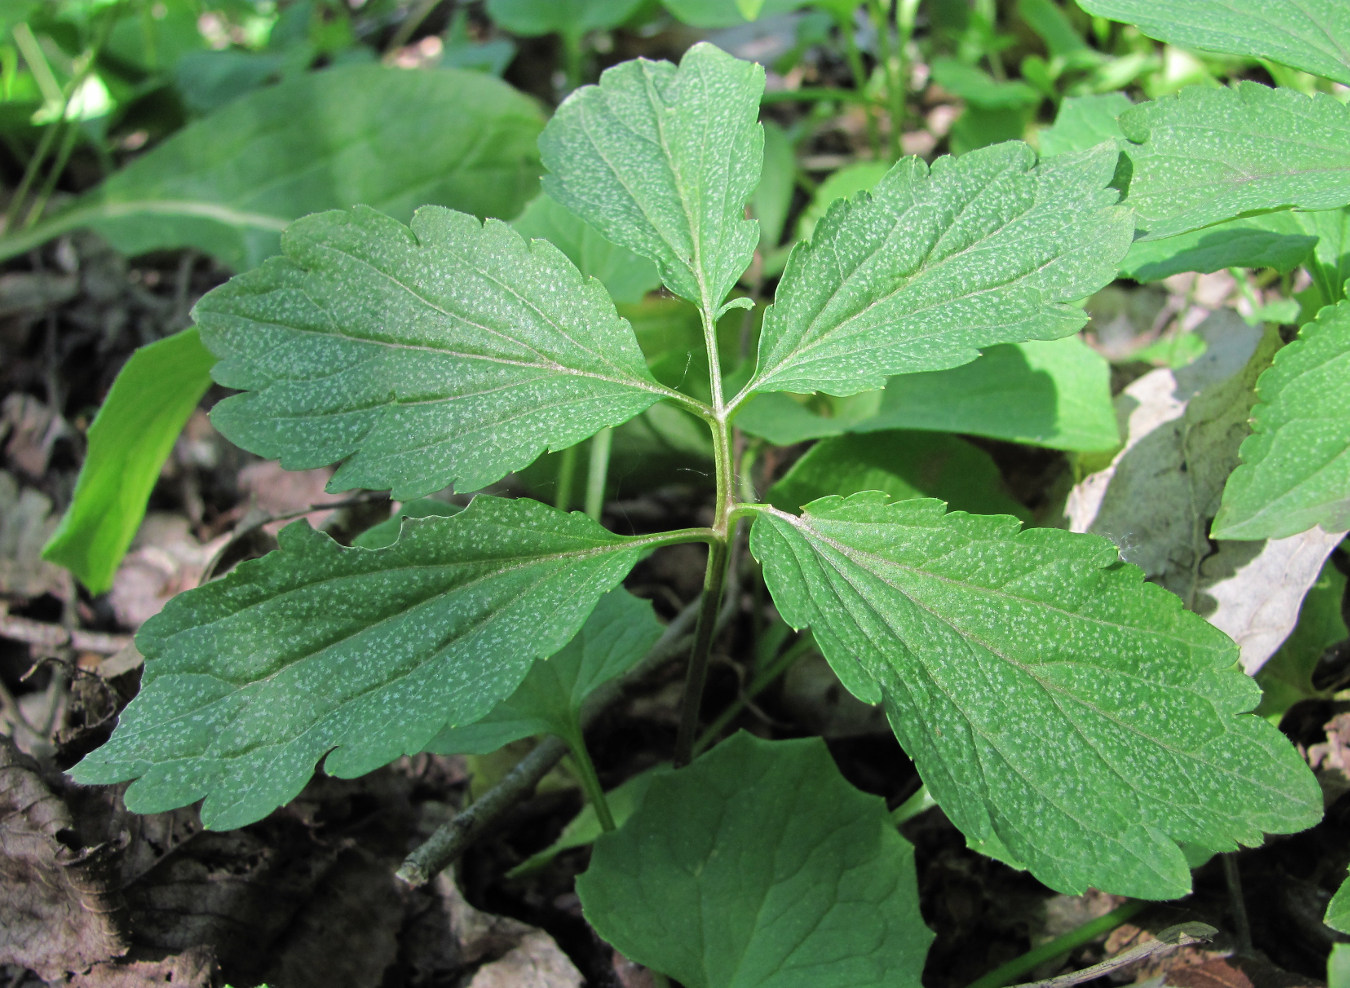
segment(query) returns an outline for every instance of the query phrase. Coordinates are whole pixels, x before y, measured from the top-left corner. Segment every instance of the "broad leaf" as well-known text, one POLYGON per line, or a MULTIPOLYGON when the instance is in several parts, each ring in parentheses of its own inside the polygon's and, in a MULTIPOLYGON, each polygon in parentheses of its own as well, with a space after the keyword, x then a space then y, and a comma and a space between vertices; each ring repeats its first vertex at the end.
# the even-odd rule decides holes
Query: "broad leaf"
POLYGON ((1346 285, 1350 278, 1350 207, 1337 210, 1310 212, 1297 212, 1292 215, 1306 234, 1316 237, 1317 241, 1309 268, 1324 305, 1337 303, 1346 297, 1346 285))
POLYGON ((456 70, 412 71, 361 64, 302 75, 238 99, 211 116, 190 125, 117 173, 69 210, 21 235, 0 239, 0 259, 13 256, 62 232, 91 226, 125 255, 190 245, 204 251, 237 270, 249 269, 276 252, 285 225, 306 213, 363 203, 406 220, 417 205, 435 203, 482 215, 513 217, 534 192, 539 169, 535 142, 543 123, 533 101, 486 74, 456 70))
POLYGON ((243 565, 220 581, 180 595, 142 628, 136 643, 147 659, 140 694, 126 709, 110 741, 75 766, 72 777, 89 784, 136 779, 125 795, 128 807, 138 812, 162 811, 206 797, 201 816, 207 826, 224 829, 255 821, 298 794, 322 757, 328 774, 352 778, 424 747, 446 723, 465 724, 483 716, 518 686, 534 660, 555 653, 578 631, 598 599, 621 581, 642 551, 641 541, 614 536, 579 514, 566 515, 536 502, 480 497, 456 517, 408 521, 399 542, 383 550, 347 549, 298 522, 280 532, 280 551, 243 565))
POLYGON ((72 502, 59 527, 45 547, 42 556, 71 570, 92 593, 100 594, 111 588, 113 577, 144 516, 148 498, 177 437, 209 385, 208 373, 214 358, 201 344, 196 329, 189 329, 137 350, 119 374, 88 432, 88 452, 78 478, 72 502))
POLYGON ((1350 933, 1350 879, 1344 880, 1329 904, 1325 916, 1325 924, 1343 933, 1350 933))
POLYGON ((1187 87, 1175 96, 1137 105, 1121 114, 1118 121, 1125 136, 1137 145, 1125 148, 1132 166, 1126 202, 1135 209, 1141 234, 1148 239, 1167 237, 1250 213, 1292 206, 1312 210, 1332 209, 1350 203, 1350 108, 1327 93, 1309 97, 1287 89, 1272 89, 1253 82, 1240 82, 1236 88, 1187 87))
POLYGON ((766 500, 772 505, 790 511, 826 495, 849 495, 863 491, 883 491, 895 500, 932 496, 948 503, 952 509, 988 514, 1011 514, 1030 522, 1030 512, 1009 495, 997 464, 987 452, 955 436, 942 433, 890 430, 860 435, 856 434, 825 439, 813 445, 768 492, 766 500))
POLYGON ((836 203, 817 227, 811 243, 795 248, 762 328, 757 372, 743 394, 768 391, 825 392, 842 396, 881 387, 889 375, 949 368, 974 360, 980 348, 1000 343, 1064 337, 1085 323, 1083 311, 1066 303, 1092 293, 1111 280, 1132 236, 1129 213, 1115 204, 1117 193, 1108 187, 1118 155, 1107 147, 1037 162, 1029 146, 1013 142, 934 162, 931 170, 917 158, 902 159, 869 194, 836 203))
POLYGON ((762 508, 750 542, 780 613, 795 628, 809 627, 844 685, 865 701, 884 703, 893 728, 944 811, 975 846, 1002 848, 1052 888, 1077 893, 1089 885, 1137 897, 1172 898, 1189 889, 1189 870, 1177 841, 1217 850, 1261 843, 1263 831, 1292 832, 1320 819, 1321 797, 1307 766, 1279 732, 1258 717, 1244 716, 1259 700, 1259 690, 1235 665, 1236 650, 1228 639, 1120 559, 1107 540, 1045 528, 1019 531, 1014 518, 945 514, 940 501, 888 502, 883 494, 817 501, 800 517, 762 508))
POLYGON ((1163 4, 1153 0, 1078 0, 1081 7, 1093 14, 1136 25, 1148 36, 1177 46, 1267 59, 1350 85, 1350 8, 1341 0, 1259 0, 1237 3, 1227 0, 1171 0, 1163 4))
POLYGON ((341 462, 329 489, 390 488, 402 500, 453 485, 460 491, 476 490, 531 462, 546 448, 561 449, 638 414, 668 392, 651 378, 632 332, 597 282, 583 278, 557 249, 542 240, 528 244, 506 224, 435 207, 418 210, 410 229, 379 213, 361 208, 306 217, 287 230, 283 256, 205 295, 194 310, 205 343, 220 359, 213 372, 218 382, 247 392, 218 403, 211 418, 231 441, 295 470, 341 462))
POLYGON ((471 724, 447 727, 428 743, 425 750, 443 754, 487 754, 516 740, 550 732, 575 746, 581 744, 581 718, 584 702, 598 687, 628 671, 642 659, 663 630, 649 603, 619 589, 603 596, 579 633, 563 649, 544 662, 536 663, 514 693, 481 719, 471 724))
POLYGON ((1300 215, 1318 215, 1285 211, 1232 220, 1161 240, 1142 240, 1134 242, 1121 265, 1121 275, 1142 282, 1158 281, 1177 273, 1192 271, 1210 273, 1232 267, 1271 268, 1285 274, 1303 263, 1318 242, 1317 237, 1306 233, 1300 215))
MULTIPOLYGON (((807 5, 813 0, 758 0, 756 16, 749 16, 744 7, 745 0, 660 0, 668 12, 684 24, 700 28, 720 28, 743 24, 748 21, 782 14, 807 5)), ((828 0, 828 7, 838 7, 842 4, 848 4, 851 0, 828 0)))
POLYGON ((1061 104, 1053 124, 1040 132, 1039 143, 1042 156, 1047 157, 1077 151, 1086 150, 1104 142, 1120 142, 1123 138, 1117 122, 1119 115, 1134 104, 1122 93, 1112 93, 1066 97, 1061 104))
POLYGON ((512 224, 519 233, 526 238, 547 240, 563 252, 582 274, 599 280, 616 303, 636 303, 660 285, 660 277, 652 263, 628 250, 606 240, 588 224, 547 196, 541 194, 532 201, 512 224))
POLYGON ((582 87, 561 104, 539 141, 548 174, 544 179, 545 191, 613 241, 655 261, 669 289, 710 312, 716 309, 748 266, 759 238, 756 223, 743 219, 743 211, 759 180, 763 138, 757 118, 765 71, 757 64, 740 61, 704 42, 686 51, 678 69, 670 63, 636 59, 606 70, 597 86, 582 87))
POLYGON ((1213 536, 1220 539, 1266 539, 1292 535, 1319 524, 1328 533, 1350 528, 1350 300, 1322 310, 1315 321, 1302 329, 1297 340, 1284 347, 1256 384, 1261 403, 1252 412, 1253 433, 1239 449, 1242 462, 1225 486, 1222 506, 1214 521, 1213 536))
POLYGON ((534 36, 556 33, 579 35, 592 30, 607 30, 621 25, 631 17, 644 0, 487 0, 487 14, 499 27, 516 34, 534 36))
POLYGON ((1109 363, 1079 339, 1071 337, 1060 340, 989 347, 976 361, 949 370, 902 375, 889 379, 885 391, 829 400, 829 416, 815 414, 787 395, 771 393, 757 396, 738 414, 736 425, 782 446, 816 437, 903 428, 965 433, 1059 449, 1086 451, 1109 450, 1119 443, 1115 412, 1111 404, 1109 363))
POLYGON ((845 783, 819 738, 767 743, 740 732, 682 770, 654 777, 641 804, 623 826, 597 840, 588 871, 576 880, 586 920, 624 955, 675 978, 690 988, 786 988, 809 985, 845 985, 856 988, 918 988, 931 935, 920 917, 912 848, 894 829, 882 801, 845 783))

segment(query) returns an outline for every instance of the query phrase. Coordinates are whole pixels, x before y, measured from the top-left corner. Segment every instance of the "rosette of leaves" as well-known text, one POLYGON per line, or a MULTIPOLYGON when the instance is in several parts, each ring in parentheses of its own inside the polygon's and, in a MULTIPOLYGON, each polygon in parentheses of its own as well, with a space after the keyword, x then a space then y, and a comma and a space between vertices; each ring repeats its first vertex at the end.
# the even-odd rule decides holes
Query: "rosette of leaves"
MULTIPOLYGON (((371 487, 408 497, 445 487, 476 491, 531 461, 668 401, 707 424, 717 469, 713 525, 633 537, 532 501, 479 496, 459 515, 406 521, 398 541, 381 549, 343 548, 299 523, 283 531, 280 550, 179 598, 141 631, 145 682, 109 742, 73 769, 81 782, 132 781, 127 804, 146 812, 205 798, 203 821, 219 828, 253 821, 298 792, 321 759, 328 773, 349 777, 426 746, 446 728, 477 722, 515 692, 531 667, 561 649, 643 554, 679 542, 706 542, 710 557, 691 677, 694 700, 712 636, 730 544, 744 519, 777 609, 793 627, 809 627, 844 686, 883 708, 933 794, 974 846, 1027 867, 1050 886, 1165 898, 1185 893, 1190 879, 1179 841, 1219 851, 1311 825, 1321 814, 1319 791, 1295 750, 1252 710, 1259 692, 1237 667, 1234 644, 1122 561, 1107 540, 945 510, 944 504, 864 492, 819 500, 796 513, 737 499, 731 437, 733 415, 755 393, 859 394, 897 375, 960 366, 994 345, 1070 336, 1086 321, 1077 301, 1111 281, 1131 241, 1132 221, 1111 184, 1119 156, 1109 145, 1042 161, 1017 141, 934 162, 899 161, 871 191, 835 204, 791 257, 763 325, 756 366, 737 395, 724 390, 714 326, 755 251, 758 231, 744 211, 760 169, 762 69, 700 43, 678 65, 640 60, 619 65, 563 103, 541 138, 546 192, 610 240, 654 261, 667 288, 699 309, 708 349, 708 401, 659 384, 599 283, 582 277, 554 246, 446 209, 422 209, 409 228, 366 209, 320 214, 290 226, 281 255, 203 298, 195 315, 218 382, 243 392, 218 405, 213 419, 232 440, 296 469, 338 462, 332 488, 371 487)), ((604 912, 630 908, 617 849, 586 873, 587 909, 598 929, 622 929, 625 949, 660 924, 604 912)), ((690 848, 655 838, 642 846, 654 873, 690 848)), ((778 984, 775 980, 704 969, 707 984, 778 984)), ((661 815, 638 810, 635 826, 661 828, 661 815)), ((737 786, 718 788, 731 816, 737 786)))

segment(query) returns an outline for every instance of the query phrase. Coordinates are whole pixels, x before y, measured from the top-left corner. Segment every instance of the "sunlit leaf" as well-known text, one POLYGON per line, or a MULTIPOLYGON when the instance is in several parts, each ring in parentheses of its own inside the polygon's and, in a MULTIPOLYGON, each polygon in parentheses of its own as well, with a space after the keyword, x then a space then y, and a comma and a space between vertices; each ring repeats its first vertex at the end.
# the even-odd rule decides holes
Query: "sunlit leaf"
POLYGON ((1037 162, 1030 148, 1015 141, 935 162, 931 169, 917 158, 902 159, 869 194, 837 202, 817 227, 810 243, 795 248, 761 331, 758 367, 744 394, 768 391, 824 392, 844 396, 882 386, 889 375, 954 367, 974 359, 982 346, 1067 336, 1082 326, 1086 315, 1068 302, 1085 297, 1111 280, 1131 238, 1131 218, 1108 186, 1118 155, 1107 147, 1037 162))
POLYGON ((1254 82, 1241 82, 1233 89, 1191 86, 1172 96, 1134 106, 1119 116, 1120 129, 1132 143, 1125 148, 1132 167, 1126 202, 1137 212, 1140 234, 1154 240, 1204 227, 1249 213, 1294 206, 1310 210, 1334 209, 1350 202, 1350 108, 1327 93, 1309 97, 1289 89, 1272 89, 1254 82))
POLYGON ((213 372, 218 382, 247 392, 217 404, 211 419, 230 440, 295 470, 342 462, 329 488, 390 488, 400 500, 449 486, 474 491, 531 462, 546 448, 561 449, 638 414, 668 392, 651 378, 632 332, 598 283, 584 278, 555 247, 539 240, 528 244, 506 224, 429 206, 415 215, 411 229, 367 208, 308 216, 287 230, 285 254, 207 294, 193 310, 205 343, 220 359, 213 372))
POLYGON ((1156 281, 1178 273, 1190 271, 1210 273, 1232 267, 1270 268, 1286 274, 1303 263, 1318 242, 1316 237, 1307 233, 1298 213, 1283 211, 1232 220, 1160 240, 1142 240, 1134 242, 1121 265, 1121 275, 1142 282, 1156 281))
POLYGON ((884 703, 894 731, 944 811, 976 847, 991 839, 1053 888, 1076 893, 1091 885, 1120 894, 1160 898, 1178 897, 1189 889, 1189 870, 1177 841, 1219 850, 1261 843, 1263 831, 1290 833, 1321 818, 1321 793, 1301 757, 1268 722, 1243 713, 1256 705, 1260 691, 1235 665, 1236 650, 1228 639, 1120 559, 1107 540, 1045 528, 1022 531, 1014 518, 945 514, 940 501, 888 502, 883 494, 818 500, 800 517, 764 508, 755 519, 750 541, 780 613, 795 628, 809 627, 843 684, 864 701, 884 703))
POLYGON ((1053 124, 1039 133, 1040 153, 1046 157, 1076 151, 1086 150, 1104 142, 1117 142, 1124 139, 1117 122, 1118 116, 1133 104, 1122 92, 1066 97, 1061 104, 1053 124))
POLYGON ((651 262, 603 238, 600 234, 574 214, 547 196, 541 194, 529 203, 511 225, 526 238, 548 240, 568 257, 582 274, 600 280, 615 303, 636 303, 661 284, 659 275, 651 262))
POLYGON ((103 593, 111 587, 114 575, 145 513, 147 500, 174 443, 210 383, 208 373, 215 358, 201 345, 196 329, 189 329, 137 350, 118 375, 88 434, 88 451, 68 510, 43 552, 43 557, 70 569, 92 593, 103 593))
POLYGON ((180 595, 142 628, 136 642, 147 661, 139 695, 125 710, 110 741, 78 764, 71 775, 85 784, 135 780, 125 795, 129 809, 154 813, 207 797, 201 815, 205 825, 226 830, 259 819, 300 792, 321 758, 328 774, 352 778, 420 749, 446 724, 472 723, 516 689, 534 661, 558 651, 578 631, 599 598, 622 580, 641 552, 640 544, 611 534, 580 514, 566 514, 532 501, 480 497, 456 517, 408 521, 399 542, 382 550, 347 549, 299 522, 280 532, 280 550, 240 567, 219 581, 180 595))
POLYGON ((918 988, 931 935, 920 915, 911 846, 896 832, 882 801, 845 783, 820 739, 766 743, 741 732, 683 769, 653 778, 639 807, 621 828, 597 840, 588 871, 576 881, 584 912, 596 931, 628 957, 678 979, 689 988, 785 988, 808 985, 847 985, 851 988, 918 988))
POLYGON ((1297 340, 1284 347, 1256 384, 1260 402, 1252 412, 1253 433, 1240 448, 1242 463, 1229 479, 1212 532, 1217 539, 1268 539, 1292 535, 1319 524, 1327 533, 1350 529, 1350 300, 1322 310, 1316 320, 1302 329, 1297 340))
POLYGON ((582 87, 561 104, 539 141, 548 174, 544 179, 545 191, 613 241, 655 261, 669 289, 709 311, 715 310, 748 266, 758 241, 757 225, 742 215, 760 177, 763 139, 757 117, 765 70, 757 64, 738 60, 705 42, 689 48, 678 67, 663 61, 633 60, 605 71, 598 85, 582 87))

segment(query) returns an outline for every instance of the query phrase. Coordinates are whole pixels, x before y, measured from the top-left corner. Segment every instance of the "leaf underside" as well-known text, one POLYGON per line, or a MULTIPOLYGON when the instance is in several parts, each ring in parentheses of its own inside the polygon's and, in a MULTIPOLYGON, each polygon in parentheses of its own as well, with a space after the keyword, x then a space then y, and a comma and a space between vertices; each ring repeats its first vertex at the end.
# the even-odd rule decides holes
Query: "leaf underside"
POLYGON ((1080 6, 1091 13, 1138 26, 1145 35, 1176 45, 1210 51, 1264 58, 1350 85, 1350 8, 1341 0, 1171 0, 1163 4, 1152 0, 1079 0, 1080 6))
POLYGON ((1229 478, 1213 528, 1215 539, 1268 539, 1288 537, 1318 525, 1329 533, 1350 529, 1350 300, 1321 310, 1316 320, 1303 328, 1298 338, 1280 350, 1272 366, 1258 379, 1257 389, 1261 402, 1252 412, 1253 432, 1240 447, 1241 464, 1229 478))
POLYGON ((1109 187, 1118 153, 1107 146, 1037 162, 1028 145, 1011 142, 936 161, 930 168, 917 158, 902 159, 868 194, 836 202, 816 228, 810 243, 795 247, 762 330, 757 371, 744 393, 779 391, 847 395, 882 387, 889 375, 949 368, 974 360, 982 346, 1068 336, 1084 324, 1086 315, 1068 302, 1085 297, 1112 280, 1131 238, 1131 219, 1109 187))
POLYGON ((605 71, 598 85, 582 87, 561 104, 540 139, 546 193, 591 224, 607 238, 655 261, 669 289, 709 312, 715 309, 747 268, 758 242, 758 225, 742 215, 760 177, 764 138, 757 118, 764 77, 762 66, 735 58, 704 42, 687 51, 679 66, 636 58, 605 71))
POLYGON ((641 803, 620 829, 597 840, 588 871, 576 880, 585 915, 598 932, 627 956, 674 977, 690 988, 798 988, 802 986, 848 985, 852 988, 918 988, 931 934, 920 917, 912 848, 895 830, 881 801, 844 782, 820 738, 767 743, 740 732, 683 769, 653 778, 641 803))
POLYGON ((460 491, 477 490, 530 463, 545 449, 561 449, 635 416, 667 393, 651 377, 632 331, 597 282, 584 278, 552 244, 525 241, 506 224, 432 206, 416 213, 410 229, 372 210, 361 207, 308 216, 290 227, 283 239, 285 254, 207 294, 193 310, 204 342, 220 360, 213 372, 217 382, 246 392, 218 403, 211 419, 231 441, 295 470, 342 462, 329 484, 330 490, 391 488, 396 499, 412 498, 452 485, 460 491))
POLYGON ((134 812, 159 812, 206 797, 201 819, 207 826, 227 830, 259 819, 300 792, 321 757, 329 775, 354 778, 407 753, 416 753, 446 724, 471 723, 518 687, 534 660, 556 652, 576 633, 600 597, 621 582, 641 551, 577 513, 569 515, 530 500, 508 501, 483 496, 458 515, 407 521, 399 542, 380 550, 348 549, 296 522, 280 533, 280 551, 243 565, 221 580, 177 596, 142 629, 136 642, 147 659, 140 694, 125 710, 110 741, 78 764, 71 774, 80 783, 108 783, 135 778, 125 797, 134 812))
POLYGON ((1171 236, 1251 213, 1293 206, 1309 210, 1332 209, 1350 203, 1350 108, 1327 93, 1309 97, 1288 89, 1274 89, 1246 80, 1232 89, 1192 86, 1170 97, 1134 106, 1119 116, 1120 128, 1133 145, 1125 148, 1133 169, 1126 201, 1136 211, 1140 234, 1148 240, 1171 236))
POLYGON ((794 628, 809 626, 844 686, 865 701, 883 703, 896 734, 945 812, 975 846, 1002 847, 1050 887, 1075 894, 1090 885, 1124 895, 1175 898, 1189 889, 1189 869, 1176 841, 1219 850, 1260 843, 1263 831, 1290 832, 1312 825, 1321 815, 1321 799, 1307 767, 1279 733, 1262 719, 1239 715, 1257 705, 1259 690, 1236 666, 1233 643, 1119 558, 1105 539, 1046 529, 1019 531, 1015 518, 946 514, 940 501, 889 502, 879 493, 815 501, 801 517, 766 511, 755 520, 750 542, 780 613, 794 628))

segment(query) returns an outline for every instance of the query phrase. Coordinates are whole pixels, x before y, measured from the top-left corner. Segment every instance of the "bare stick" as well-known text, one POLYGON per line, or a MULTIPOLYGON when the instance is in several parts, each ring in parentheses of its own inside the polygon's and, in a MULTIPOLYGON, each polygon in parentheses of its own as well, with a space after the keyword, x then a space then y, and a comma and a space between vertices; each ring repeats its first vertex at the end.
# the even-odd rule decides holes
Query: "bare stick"
POLYGON ((1218 933, 1217 929, 1206 924, 1197 922, 1189 922, 1169 927, 1159 932, 1154 939, 1134 946, 1109 959, 1085 969, 1045 980, 1016 985, 1011 988, 1067 988, 1101 976, 1118 968, 1179 947, 1208 941, 1218 933))

